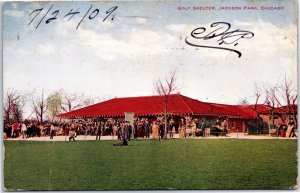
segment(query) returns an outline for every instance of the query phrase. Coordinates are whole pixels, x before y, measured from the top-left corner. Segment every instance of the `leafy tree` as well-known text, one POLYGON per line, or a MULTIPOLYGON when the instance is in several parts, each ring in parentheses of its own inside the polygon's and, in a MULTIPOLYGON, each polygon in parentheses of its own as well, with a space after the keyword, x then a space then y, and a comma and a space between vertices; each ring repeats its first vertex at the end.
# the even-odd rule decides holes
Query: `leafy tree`
POLYGON ((62 96, 61 92, 57 91, 56 91, 47 98, 47 109, 52 118, 52 122, 54 120, 55 116, 61 113, 62 96))

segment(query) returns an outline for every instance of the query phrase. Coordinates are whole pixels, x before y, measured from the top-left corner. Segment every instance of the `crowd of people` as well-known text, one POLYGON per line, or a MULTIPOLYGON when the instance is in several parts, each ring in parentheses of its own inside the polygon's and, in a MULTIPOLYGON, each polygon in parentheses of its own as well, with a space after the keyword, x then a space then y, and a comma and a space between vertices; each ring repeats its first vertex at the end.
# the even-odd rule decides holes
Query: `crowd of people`
POLYGON ((295 125, 295 121, 292 119, 290 119, 288 123, 288 124, 283 123, 279 125, 279 126, 276 133, 278 137, 279 136, 291 138, 292 137, 297 137, 296 130, 297 129, 295 125))
MULTIPOLYGON (((159 119, 137 118, 131 123, 122 119, 113 119, 91 120, 88 121, 84 120, 80 120, 68 122, 57 121, 55 122, 49 122, 42 124, 35 121, 29 121, 27 120, 21 123, 4 124, 4 138, 16 138, 20 137, 24 139, 35 137, 49 136, 51 140, 56 136, 68 136, 70 140, 75 140, 78 135, 95 136, 95 140, 100 140, 102 136, 112 136, 119 140, 124 139, 128 140, 140 138, 151 138, 160 140, 164 138, 173 138, 175 134, 179 134, 179 138, 198 137, 207 137, 211 135, 220 136, 225 136, 230 132, 227 128, 227 119, 221 121, 217 119, 215 120, 193 119, 186 121, 185 119, 175 120, 171 119, 165 124, 164 119, 159 119)), ((284 132, 286 137, 297 137, 296 132, 295 122, 291 119, 288 124, 280 124, 276 132, 279 137, 284 132)))
MULTIPOLYGON (((34 137, 49 136, 51 140, 56 136, 69 136, 69 140, 75 140, 76 136, 81 135, 86 135, 95 136, 95 140, 100 140, 102 136, 115 136, 119 139, 125 138, 129 140, 131 139, 144 138, 153 138, 159 140, 166 137, 173 138, 175 133, 179 133, 179 138, 196 137, 205 137, 208 132, 207 129, 207 123, 203 120, 192 119, 188 124, 184 119, 176 122, 172 119, 165 124, 164 120, 159 120, 157 119, 151 120, 147 118, 137 118, 131 125, 129 121, 115 119, 111 119, 92 121, 82 121, 84 120, 68 122, 57 122, 41 124, 34 121, 25 121, 21 123, 5 124, 4 129, 4 138, 16 138, 21 137, 24 139, 34 137)), ((212 128, 209 132, 213 132, 217 135, 227 132, 225 121, 221 123, 218 119, 212 128)))

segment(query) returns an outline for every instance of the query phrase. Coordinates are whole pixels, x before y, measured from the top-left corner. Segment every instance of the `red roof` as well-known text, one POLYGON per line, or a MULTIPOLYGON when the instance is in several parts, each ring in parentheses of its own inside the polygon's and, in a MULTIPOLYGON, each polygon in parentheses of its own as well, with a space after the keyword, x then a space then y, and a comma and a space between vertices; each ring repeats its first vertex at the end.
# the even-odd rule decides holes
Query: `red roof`
POLYGON ((267 105, 263 104, 258 104, 257 103, 256 108, 254 104, 250 105, 248 105, 248 107, 254 110, 254 108, 257 113, 262 113, 267 111, 271 108, 267 105))
POLYGON ((275 109, 275 112, 280 113, 288 113, 290 111, 292 113, 297 113, 298 107, 297 105, 292 105, 288 106, 289 105, 285 106, 279 107, 275 109))
MULTIPOLYGON (((156 115, 163 114, 164 110, 163 96, 142 96, 139 97, 116 98, 80 109, 72 111, 60 115, 58 116, 65 117, 109 117, 124 116, 124 112, 133 112, 137 116, 143 116, 156 115)), ((229 105, 210 103, 203 102, 178 94, 168 95, 168 113, 176 115, 197 115, 220 116, 224 116, 242 118, 256 118, 256 114, 255 114, 236 105, 229 105)))
POLYGON ((255 105, 236 105, 236 107, 237 107, 245 113, 249 115, 254 118, 258 117, 257 116, 257 113, 260 114, 269 110, 269 107, 267 105, 261 104, 257 104, 255 108, 255 105))
MULTIPOLYGON (((284 106, 275 108, 273 112, 276 114, 286 114, 290 112, 292 114, 297 113, 298 107, 297 105, 291 105, 289 106, 288 105, 284 106)), ((263 111, 261 111, 261 114, 270 114, 272 113, 272 109, 270 108, 267 109, 263 111)))

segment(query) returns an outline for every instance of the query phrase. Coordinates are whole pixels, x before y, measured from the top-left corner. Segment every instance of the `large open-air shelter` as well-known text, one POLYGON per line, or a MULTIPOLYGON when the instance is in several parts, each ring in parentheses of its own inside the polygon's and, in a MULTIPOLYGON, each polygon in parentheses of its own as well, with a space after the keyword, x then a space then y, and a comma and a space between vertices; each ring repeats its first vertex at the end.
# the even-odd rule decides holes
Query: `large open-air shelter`
POLYGON ((246 126, 246 121, 257 118, 256 112, 250 106, 236 105, 231 105, 212 103, 204 102, 184 96, 180 94, 173 94, 166 96, 146 96, 133 97, 115 98, 89 106, 62 114, 58 115, 63 118, 73 119, 84 118, 120 118, 124 117, 126 112, 134 113, 134 117, 145 118, 153 118, 161 116, 164 114, 166 97, 168 102, 168 110, 167 112, 169 116, 175 119, 190 117, 200 119, 228 119, 228 129, 236 131, 244 131, 246 126))

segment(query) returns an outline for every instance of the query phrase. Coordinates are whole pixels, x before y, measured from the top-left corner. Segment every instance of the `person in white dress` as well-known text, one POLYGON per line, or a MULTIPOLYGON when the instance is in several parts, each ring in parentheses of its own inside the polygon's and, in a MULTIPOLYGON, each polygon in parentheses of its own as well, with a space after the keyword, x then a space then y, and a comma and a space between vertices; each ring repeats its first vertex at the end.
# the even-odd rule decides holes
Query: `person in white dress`
POLYGON ((21 127, 21 128, 23 139, 27 138, 27 135, 26 137, 27 133, 27 127, 25 123, 23 123, 21 127))

